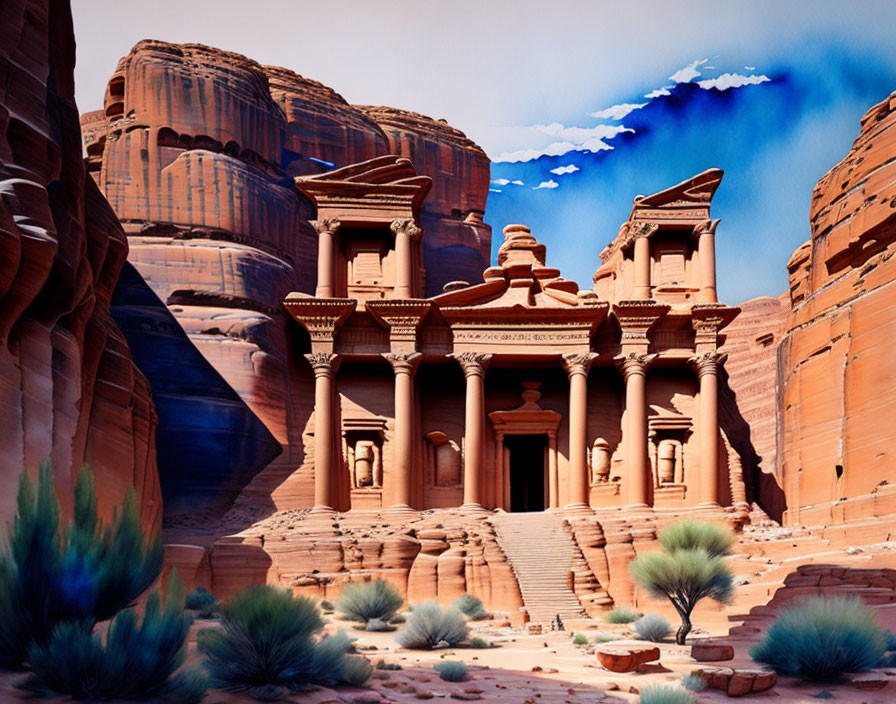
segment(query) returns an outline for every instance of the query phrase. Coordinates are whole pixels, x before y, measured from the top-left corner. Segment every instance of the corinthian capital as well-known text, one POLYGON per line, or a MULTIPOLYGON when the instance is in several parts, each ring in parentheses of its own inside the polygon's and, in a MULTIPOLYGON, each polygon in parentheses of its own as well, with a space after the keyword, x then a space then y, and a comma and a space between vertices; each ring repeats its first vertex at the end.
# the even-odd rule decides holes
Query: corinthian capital
POLYGON ((412 238, 416 237, 421 231, 421 230, 415 223, 413 219, 396 219, 391 222, 390 227, 391 231, 396 235, 401 234, 399 233, 405 234, 412 238))
POLYGON ((659 225, 655 223, 641 221, 641 222, 631 222, 628 229, 628 234, 631 239, 636 239, 644 237, 648 237, 654 233, 659 229, 659 225))
POLYGON ((562 355, 562 362, 565 370, 570 378, 577 374, 587 375, 592 363, 597 357, 597 353, 589 352, 585 353, 568 353, 562 355))
POLYGON ((318 234, 333 234, 337 231, 341 224, 337 217, 320 220, 314 220, 309 222, 318 234))
POLYGON ((694 226, 694 234, 698 236, 703 234, 714 235, 717 227, 720 222, 720 219, 712 220, 708 219, 694 226))
POLYGON ((315 377, 326 376, 330 377, 334 374, 336 366, 337 355, 328 353, 318 352, 304 355, 310 364, 314 373, 315 377))
POLYGON ((715 351, 711 351, 691 357, 688 361, 689 365, 697 372, 698 378, 708 374, 717 374, 720 366, 723 365, 728 355, 715 351))
POLYGON ((488 366, 492 358, 492 354, 488 354, 467 352, 450 355, 459 362, 463 370, 465 377, 476 376, 483 377, 488 366))
POLYGON ((383 353, 382 355, 392 366, 395 374, 405 373, 413 376, 422 358, 422 354, 417 352, 407 354, 383 353))
POLYGON ((626 355, 617 356, 614 361, 626 380, 633 375, 646 375, 647 368, 657 356, 656 354, 641 354, 632 352, 626 355))

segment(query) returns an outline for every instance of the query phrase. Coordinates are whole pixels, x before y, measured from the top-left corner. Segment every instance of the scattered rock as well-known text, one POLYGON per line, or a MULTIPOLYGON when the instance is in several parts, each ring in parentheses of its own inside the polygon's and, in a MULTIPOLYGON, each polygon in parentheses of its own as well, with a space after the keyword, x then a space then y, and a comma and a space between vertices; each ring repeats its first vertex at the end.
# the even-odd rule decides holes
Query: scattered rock
POLYGON ((641 663, 637 668, 638 674, 658 674, 671 672, 671 670, 667 668, 660 663, 641 663))
POLYGON ((479 694, 462 692, 454 692, 451 694, 451 698, 466 701, 472 701, 481 700, 482 698, 479 694))
POLYGON ((730 644, 709 642, 692 644, 691 653, 691 657, 699 662, 712 662, 733 660, 734 656, 734 649, 730 644))
POLYGON ((707 686, 714 689, 725 691, 728 696, 737 697, 749 694, 755 694, 767 691, 775 685, 777 677, 774 671, 769 670, 722 668, 710 669, 696 672, 707 682, 707 686))
POLYGON ((858 674, 848 675, 847 680, 850 685, 858 689, 869 691, 874 691, 882 689, 887 685, 889 680, 885 674, 877 672, 870 672, 858 674))
POLYGON ((542 635, 543 631, 543 625, 536 623, 528 625, 528 631, 529 635, 542 635))

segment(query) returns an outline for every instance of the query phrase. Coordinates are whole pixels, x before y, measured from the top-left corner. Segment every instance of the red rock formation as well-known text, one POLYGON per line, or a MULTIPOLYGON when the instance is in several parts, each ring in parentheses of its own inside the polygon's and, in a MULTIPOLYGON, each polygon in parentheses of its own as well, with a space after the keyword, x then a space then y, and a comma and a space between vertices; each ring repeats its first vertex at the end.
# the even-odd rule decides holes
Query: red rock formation
MULTIPOLYGON (((797 250, 789 263, 792 310, 779 351, 779 473, 786 493, 789 522, 811 525, 835 523, 896 513, 896 434, 892 421, 896 413, 896 258, 896 93, 866 113, 860 133, 847 157, 820 180, 814 192, 811 209, 812 239, 797 250)), ((881 536, 888 530, 885 522, 881 522, 881 536)))
POLYGON ((427 296, 440 294, 445 283, 460 280, 476 283, 482 280, 482 273, 490 262, 491 228, 483 222, 488 191, 490 162, 483 150, 458 130, 445 123, 419 114, 386 107, 358 106, 386 132, 391 153, 407 157, 413 162, 418 174, 430 176, 433 180, 433 187, 422 208, 421 219, 424 230, 424 261, 427 271, 427 296))
POLYGON ((74 40, 68 3, 37 0, 13 0, 0 5, 0 311, 0 480, 4 489, 0 498, 0 522, 9 521, 15 509, 15 483, 22 466, 34 471, 45 456, 53 460, 57 488, 66 511, 71 510, 73 484, 82 463, 88 463, 95 474, 101 511, 107 516, 132 484, 138 489, 144 525, 158 528, 161 520, 161 498, 156 468, 154 438, 156 417, 145 377, 134 366, 126 341, 109 314, 109 300, 127 255, 127 242, 117 218, 92 181, 85 176, 73 82, 74 40))

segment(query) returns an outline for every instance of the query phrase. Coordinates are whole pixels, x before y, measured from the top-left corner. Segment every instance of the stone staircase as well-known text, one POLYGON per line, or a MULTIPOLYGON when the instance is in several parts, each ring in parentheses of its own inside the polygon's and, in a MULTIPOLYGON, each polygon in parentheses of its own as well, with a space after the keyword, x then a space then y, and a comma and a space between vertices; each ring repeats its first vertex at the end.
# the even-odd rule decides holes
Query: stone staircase
POLYGON ((496 531, 498 543, 511 565, 519 585, 524 604, 533 622, 549 623, 558 613, 563 620, 584 618, 585 613, 583 607, 569 585, 569 574, 579 550, 571 536, 564 528, 562 516, 552 513, 538 512, 534 513, 507 513, 494 515, 489 519, 496 531))

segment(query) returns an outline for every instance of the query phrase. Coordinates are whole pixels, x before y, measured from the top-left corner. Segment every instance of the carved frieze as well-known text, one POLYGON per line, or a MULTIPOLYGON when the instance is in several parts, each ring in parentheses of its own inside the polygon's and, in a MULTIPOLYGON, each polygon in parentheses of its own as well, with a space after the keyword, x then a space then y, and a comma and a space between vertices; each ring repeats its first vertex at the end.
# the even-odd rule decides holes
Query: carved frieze
POLYGON ((301 294, 290 294, 284 302, 284 306, 289 314, 307 330, 311 338, 313 348, 317 346, 332 347, 337 331, 342 324, 355 309, 357 301, 353 299, 331 298, 317 298, 301 294))
POLYGON ((624 346, 628 343, 645 346, 649 343, 648 332, 656 323, 668 313, 670 306, 651 300, 623 300, 613 306, 613 312, 621 328, 621 340, 624 346))

